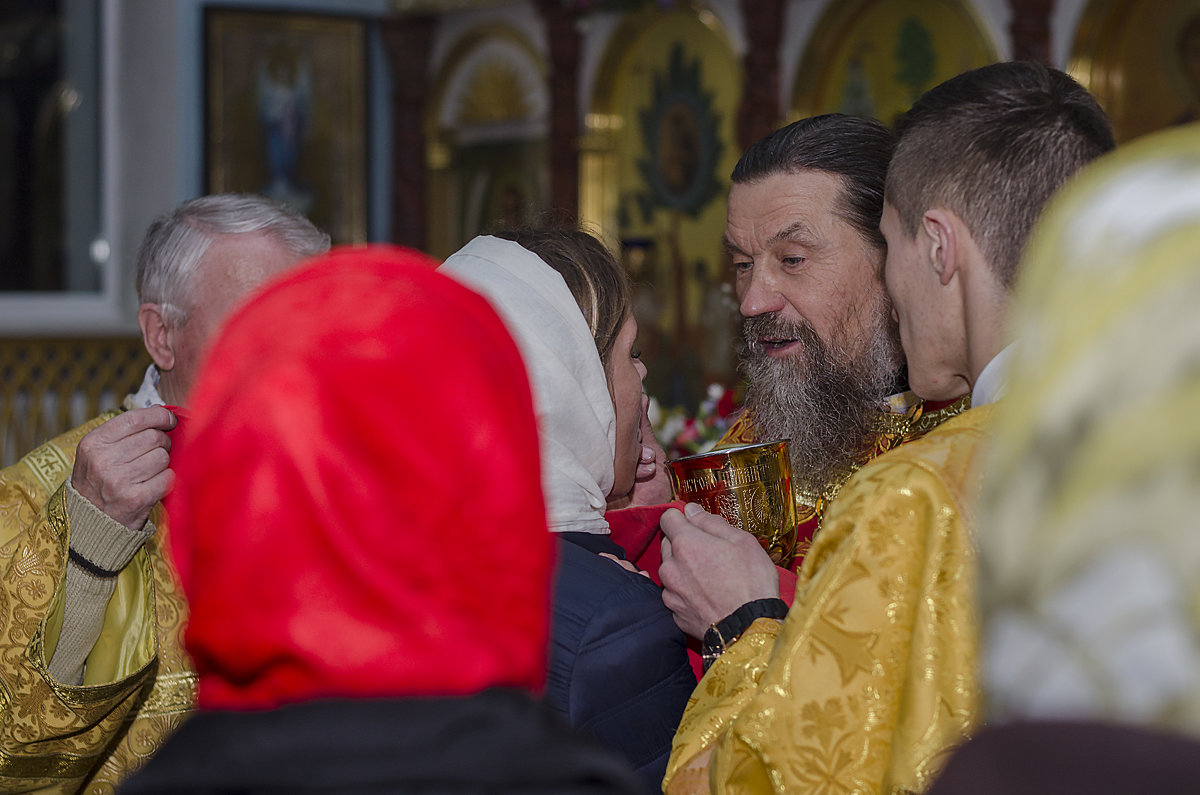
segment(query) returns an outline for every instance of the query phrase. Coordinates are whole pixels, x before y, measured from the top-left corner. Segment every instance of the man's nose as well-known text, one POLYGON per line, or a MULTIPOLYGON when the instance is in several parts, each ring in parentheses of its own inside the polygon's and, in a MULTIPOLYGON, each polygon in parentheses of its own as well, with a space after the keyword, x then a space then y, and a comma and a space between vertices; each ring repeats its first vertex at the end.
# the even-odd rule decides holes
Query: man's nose
POLYGON ((775 282, 773 275, 764 266, 754 265, 751 270, 748 282, 740 298, 739 311, 745 317, 752 317, 782 311, 785 301, 775 282))

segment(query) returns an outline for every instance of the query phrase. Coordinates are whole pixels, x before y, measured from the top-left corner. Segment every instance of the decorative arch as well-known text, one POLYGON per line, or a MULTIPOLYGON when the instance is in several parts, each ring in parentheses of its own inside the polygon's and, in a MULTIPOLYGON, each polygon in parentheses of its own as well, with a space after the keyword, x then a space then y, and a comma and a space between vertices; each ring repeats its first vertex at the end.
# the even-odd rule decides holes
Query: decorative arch
POLYGON ((814 28, 797 71, 790 115, 792 119, 830 112, 841 112, 874 117, 890 124, 926 90, 958 73, 997 61, 997 48, 970 3, 962 0, 847 0, 829 4, 814 28))
POLYGON ((1118 142, 1127 141, 1149 132, 1172 125, 1200 121, 1200 0, 1091 0, 1085 8, 1076 34, 1068 67, 1071 73, 1096 96, 1112 121, 1118 142))
POLYGON ((435 79, 426 125, 430 179, 430 213, 429 248, 432 254, 445 257, 476 235, 494 227, 526 222, 548 208, 547 134, 550 104, 547 82, 547 64, 521 32, 501 24, 487 24, 469 31, 452 47, 435 79))
POLYGON ((600 61, 586 116, 581 151, 580 218, 619 250, 636 283, 635 311, 639 324, 639 339, 648 363, 647 392, 666 405, 685 405, 695 409, 709 383, 733 384, 734 376, 733 332, 735 324, 721 235, 724 226, 728 176, 739 154, 735 124, 742 88, 742 68, 729 36, 716 15, 705 6, 648 7, 626 15, 612 35, 600 61))

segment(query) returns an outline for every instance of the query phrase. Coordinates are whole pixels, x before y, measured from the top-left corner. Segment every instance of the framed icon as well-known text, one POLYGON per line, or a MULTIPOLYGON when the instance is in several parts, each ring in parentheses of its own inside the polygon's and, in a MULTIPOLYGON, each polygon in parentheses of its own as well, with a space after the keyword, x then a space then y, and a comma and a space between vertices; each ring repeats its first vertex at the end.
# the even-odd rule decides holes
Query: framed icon
POLYGON ((366 25, 362 20, 345 17, 209 8, 205 18, 206 99, 205 154, 207 192, 245 192, 261 194, 293 206, 330 234, 335 243, 359 243, 367 240, 366 129, 366 25))

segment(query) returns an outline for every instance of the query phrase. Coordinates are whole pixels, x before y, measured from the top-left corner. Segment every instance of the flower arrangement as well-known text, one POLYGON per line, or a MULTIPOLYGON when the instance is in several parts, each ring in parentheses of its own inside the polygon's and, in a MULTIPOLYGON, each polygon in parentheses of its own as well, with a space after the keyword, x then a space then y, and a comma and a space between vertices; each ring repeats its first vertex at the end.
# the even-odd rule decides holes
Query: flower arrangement
POLYGON ((734 389, 715 383, 710 385, 694 416, 681 406, 662 408, 655 398, 651 397, 647 414, 657 436, 669 459, 710 451, 717 444, 734 420, 737 409, 734 389))

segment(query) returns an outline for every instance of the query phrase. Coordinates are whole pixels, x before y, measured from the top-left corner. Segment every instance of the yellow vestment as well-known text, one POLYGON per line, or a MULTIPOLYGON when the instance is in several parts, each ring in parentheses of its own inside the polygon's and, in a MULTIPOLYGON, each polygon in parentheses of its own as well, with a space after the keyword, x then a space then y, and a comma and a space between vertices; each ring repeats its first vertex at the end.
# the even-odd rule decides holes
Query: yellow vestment
MULTIPOLYGON (((798 480, 793 479, 793 493, 797 520, 796 551, 792 569, 798 568, 809 549, 813 538, 819 529, 824 513, 848 479, 861 467, 871 460, 901 445, 919 438, 940 424, 970 408, 970 396, 964 396, 952 401, 928 404, 910 391, 888 397, 875 420, 872 434, 865 440, 859 457, 846 462, 830 481, 818 487, 803 487, 798 480)), ((753 416, 748 410, 742 412, 717 444, 718 448, 771 440, 760 438, 753 416)))
POLYGON ((713 665, 696 688, 676 736, 664 786, 668 793, 707 792, 891 793, 921 790, 928 786, 946 756, 974 726, 979 709, 974 548, 967 506, 973 504, 980 482, 975 462, 992 409, 987 406, 970 410, 862 467, 841 489, 799 570, 795 601, 785 622, 759 618, 713 665))
POLYGON ((68 687, 52 679, 47 670, 62 622, 62 592, 70 533, 63 484, 70 476, 78 442, 86 433, 115 414, 109 413, 45 444, 0 473, 0 792, 108 793, 144 761, 195 706, 195 677, 181 640, 187 609, 165 557, 163 512, 159 504, 150 518, 158 528, 121 572, 106 611, 101 637, 87 658, 83 686, 68 687))

